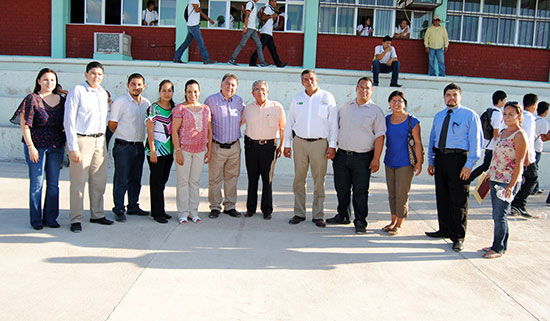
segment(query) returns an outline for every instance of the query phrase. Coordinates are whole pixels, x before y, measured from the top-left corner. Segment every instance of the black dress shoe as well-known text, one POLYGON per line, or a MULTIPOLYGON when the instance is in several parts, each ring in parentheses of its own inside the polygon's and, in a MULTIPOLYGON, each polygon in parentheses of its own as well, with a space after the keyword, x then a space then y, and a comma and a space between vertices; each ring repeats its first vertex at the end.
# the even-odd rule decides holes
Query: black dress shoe
POLYGON ((425 233, 428 237, 437 238, 448 238, 449 236, 448 234, 440 231, 435 231, 437 232, 425 232, 425 233))
POLYGON ((231 209, 229 210, 224 210, 223 213, 227 214, 233 217, 240 217, 241 215, 242 214, 235 209, 231 209))
POLYGON ((125 213, 115 213, 115 220, 118 222, 125 222, 127 219, 125 215, 123 214, 125 213))
POLYGON ((390 84, 390 87, 402 87, 402 85, 396 83, 394 84, 390 84))
POLYGON ((312 220, 317 227, 326 227, 326 225, 324 219, 314 219, 312 220))
POLYGON ((39 225, 41 226, 33 226, 33 229, 38 230, 42 230, 43 228, 43 226, 39 225))
POLYGON ((172 61, 175 63, 185 64, 185 62, 184 62, 180 59, 176 59, 172 61))
POLYGON ((169 222, 168 221, 165 217, 161 216, 162 217, 155 217, 153 218, 156 222, 164 224, 169 222))
POLYGON ((76 233, 80 233, 82 230, 81 223, 72 223, 70 227, 71 232, 76 233))
POLYGON ((350 222, 349 218, 347 218, 339 214, 338 214, 332 218, 327 219, 326 222, 326 223, 331 224, 349 224, 350 222))
POLYGON ((209 218, 213 219, 218 218, 218 217, 220 213, 220 211, 215 209, 211 210, 208 216, 209 218))
POLYGON ((289 221, 289 224, 293 224, 294 225, 299 223, 305 220, 305 217, 295 216, 297 215, 293 216, 289 221))
POLYGON ((263 216, 265 220, 271 220, 272 216, 272 214, 270 213, 264 213, 263 216))
POLYGON ((288 64, 288 62, 284 62, 286 63, 281 63, 283 64, 276 66, 279 68, 283 68, 287 66, 288 64))
POLYGON ((358 234, 366 234, 366 227, 361 225, 357 225, 356 227, 355 225, 355 233, 358 234))
POLYGON ((453 244, 452 249, 457 252, 459 252, 463 250, 464 249, 463 242, 461 241, 455 241, 457 242, 453 242, 453 244))
POLYGON ((90 222, 93 223, 104 225, 109 225, 113 224, 113 221, 109 220, 104 217, 97 219, 90 219, 90 222))
POLYGON ((56 222, 51 224, 46 224, 47 227, 52 228, 58 228, 61 226, 56 222))
POLYGON ((165 213, 164 212, 164 216, 163 214, 164 218, 168 219, 168 220, 172 218, 172 216, 165 213))
POLYGON ((255 213, 249 212, 247 211, 244 216, 246 217, 250 217, 254 216, 255 213))
POLYGON ((137 208, 137 209, 129 211, 127 211, 127 214, 130 215, 146 216, 150 215, 150 212, 142 210, 141 208, 137 208))

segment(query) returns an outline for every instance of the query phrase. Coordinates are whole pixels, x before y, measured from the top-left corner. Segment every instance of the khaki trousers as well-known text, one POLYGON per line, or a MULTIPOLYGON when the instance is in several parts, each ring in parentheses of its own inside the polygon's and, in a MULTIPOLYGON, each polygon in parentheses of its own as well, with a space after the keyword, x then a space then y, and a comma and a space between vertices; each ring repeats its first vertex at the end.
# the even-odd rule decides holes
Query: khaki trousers
POLYGON ((388 192, 388 196, 391 214, 401 218, 408 218, 408 196, 414 172, 414 166, 406 166, 394 169, 385 165, 386 179, 388 192))
POLYGON ((182 150, 184 160, 184 164, 180 165, 176 163, 177 183, 176 189, 177 193, 176 201, 177 209, 177 214, 179 218, 198 217, 198 208, 200 201, 200 178, 204 164, 204 157, 206 151, 195 153, 186 152, 182 150))
POLYGON ((107 152, 105 141, 105 135, 98 137, 93 137, 77 136, 77 142, 79 147, 81 159, 81 163, 70 162, 69 170, 70 178, 70 223, 80 223, 83 218, 83 195, 85 187, 86 177, 88 177, 88 184, 91 218, 96 219, 104 217, 104 195, 107 179, 108 163, 106 158, 107 152))
POLYGON ((296 136, 293 140, 295 175, 293 186, 293 190, 295 195, 294 208, 294 215, 301 217, 306 217, 306 180, 308 172, 308 168, 310 168, 314 184, 314 188, 312 210, 312 215, 313 219, 324 219, 324 213, 325 187, 324 185, 327 168, 327 162, 326 153, 328 146, 327 140, 323 139, 311 142, 307 141, 296 136))
POLYGON ((220 145, 214 142, 212 144, 212 158, 209 163, 209 172, 208 197, 211 210, 222 210, 221 206, 222 200, 225 211, 235 209, 237 198, 237 184, 240 171, 240 166, 241 152, 240 141, 236 141, 229 149, 220 148, 220 145), (221 189, 223 181, 225 201, 222 197, 221 189))

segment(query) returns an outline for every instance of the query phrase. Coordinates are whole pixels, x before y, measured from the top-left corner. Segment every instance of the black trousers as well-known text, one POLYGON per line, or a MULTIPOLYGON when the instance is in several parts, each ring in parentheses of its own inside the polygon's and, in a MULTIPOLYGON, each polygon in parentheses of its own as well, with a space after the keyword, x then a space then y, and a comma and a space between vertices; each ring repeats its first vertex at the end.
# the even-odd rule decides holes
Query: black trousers
POLYGON ((525 211, 525 208, 527 201, 528 196, 530 195, 538 179, 538 167, 536 163, 531 163, 529 166, 525 167, 523 172, 521 188, 516 195, 511 205, 515 207, 525 211))
POLYGON ((460 178, 460 173, 466 162, 467 156, 465 153, 453 154, 446 154, 436 153, 434 162, 435 170, 435 182, 437 210, 439 226, 439 230, 444 233, 449 234, 452 241, 463 241, 465 237, 467 225, 469 189, 469 182, 465 181, 460 178))
POLYGON ((271 214, 273 211, 271 172, 272 165, 275 159, 276 147, 275 142, 262 145, 252 142, 245 136, 245 162, 247 170, 248 182, 247 202, 246 203, 248 213, 255 213, 257 208, 258 192, 258 184, 260 176, 262 180, 262 195, 260 208, 263 214, 271 214))
POLYGON ((157 156, 157 163, 151 163, 149 155, 147 158, 150 170, 150 191, 151 213, 152 217, 157 218, 164 216, 166 214, 165 209, 164 192, 166 183, 167 183, 173 161, 173 155, 157 156))
MULTIPOLYGON (((272 36, 267 34, 262 34, 260 35, 260 39, 262 46, 262 50, 267 46, 269 51, 276 66, 282 66, 283 64, 280 59, 277 52, 274 40, 272 36)), ((258 56, 257 51, 253 51, 255 52, 251 55, 249 65, 252 66, 256 66, 257 64, 257 60, 258 56)))
POLYGON ((475 179, 476 178, 482 174, 482 172, 487 172, 490 166, 490 164, 492 159, 493 151, 486 148, 485 153, 484 160, 482 164, 473 170, 470 176, 469 181, 470 182, 474 181, 475 179))
POLYGON ((374 155, 374 151, 363 153, 349 153, 339 148, 333 161, 334 179, 335 189, 337 193, 338 205, 337 210, 340 215, 346 218, 350 218, 350 201, 353 190, 353 198, 352 202, 355 216, 354 223, 355 226, 367 227, 366 219, 368 215, 368 197, 371 173, 369 167, 374 155))

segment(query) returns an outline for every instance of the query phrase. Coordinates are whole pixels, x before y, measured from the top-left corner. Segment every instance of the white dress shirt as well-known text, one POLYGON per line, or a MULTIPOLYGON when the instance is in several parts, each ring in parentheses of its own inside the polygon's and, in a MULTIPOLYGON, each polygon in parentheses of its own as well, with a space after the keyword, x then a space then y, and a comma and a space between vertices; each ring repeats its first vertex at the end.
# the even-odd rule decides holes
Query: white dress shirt
POLYGON ((131 95, 127 93, 114 101, 111 107, 111 112, 109 121, 117 122, 117 127, 114 134, 116 138, 119 138, 129 142, 142 142, 145 138, 146 127, 145 123, 146 117, 146 110, 152 104, 146 98, 142 97, 140 103, 133 99, 131 95))
MULTIPOLYGON (((394 47, 392 45, 391 47, 391 51, 386 53, 379 61, 382 64, 386 64, 390 59, 397 58, 397 55, 394 47)), ((375 47, 375 56, 383 53, 384 51, 383 45, 379 45, 375 47)))
POLYGON ((64 119, 64 125, 67 141, 67 146, 70 151, 79 151, 77 140, 77 134, 87 135, 105 133, 107 123, 108 101, 108 96, 105 90, 101 87, 93 89, 86 82, 76 86, 68 93, 65 104, 64 119))
POLYGON ((523 118, 522 127, 527 134, 527 139, 528 159, 530 164, 535 163, 536 159, 535 148, 534 149, 536 135, 535 134, 536 129, 535 116, 531 112, 524 110, 523 113, 523 118))
POLYGON ((338 112, 333 94, 319 88, 311 97, 305 91, 298 93, 292 100, 289 110, 284 134, 285 138, 284 147, 291 147, 292 130, 298 136, 302 138, 329 138, 329 147, 336 148, 338 137, 338 112))
POLYGON ((542 117, 537 115, 535 120, 536 126, 535 134, 536 138, 535 141, 535 145, 534 147, 536 152, 542 152, 543 150, 543 142, 541 136, 542 135, 547 133, 549 129, 549 126, 547 121, 542 117))

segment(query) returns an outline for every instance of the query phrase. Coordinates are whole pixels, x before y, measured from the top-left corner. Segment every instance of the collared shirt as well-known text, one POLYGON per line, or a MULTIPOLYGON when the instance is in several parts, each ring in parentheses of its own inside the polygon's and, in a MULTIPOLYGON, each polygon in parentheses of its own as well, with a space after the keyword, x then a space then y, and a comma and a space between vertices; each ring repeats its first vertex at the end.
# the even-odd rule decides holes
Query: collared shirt
MULTIPOLYGON (((382 64, 386 64, 390 59, 397 58, 397 55, 394 47, 392 45, 391 47, 391 51, 386 53, 379 61, 382 64)), ((376 60, 376 55, 382 54, 384 51, 383 45, 379 45, 375 47, 375 53, 374 51, 375 57, 376 60)))
POLYGON ((538 152, 542 152, 543 150, 543 142, 541 136, 542 135, 547 133, 549 129, 549 126, 547 121, 542 117, 537 115, 535 120, 536 124, 535 137, 536 135, 535 144, 535 151, 538 152))
MULTIPOLYGON (((260 29, 260 33, 263 34, 267 34, 272 36, 273 32, 273 28, 274 24, 273 17, 269 17, 265 22, 263 26, 260 29)), ((275 10, 268 4, 265 8, 264 10, 264 14, 271 16, 275 14, 275 10)))
POLYGON ((105 133, 107 123, 108 103, 108 96, 105 90, 101 87, 95 89, 90 87, 86 81, 83 84, 77 85, 68 93, 65 104, 64 124, 65 132, 67 139, 67 146, 70 151, 79 151, 77 140, 77 133, 87 135, 92 134, 105 133))
POLYGON ((145 21, 148 26, 150 22, 154 21, 158 21, 158 12, 155 10, 150 11, 147 9, 146 9, 142 11, 142 20, 145 21))
POLYGON ((146 98, 141 97, 141 103, 134 100, 130 94, 128 93, 120 97, 112 103, 110 117, 109 121, 117 122, 117 127, 115 133, 114 132, 115 137, 131 142, 140 142, 144 140, 145 136, 146 128, 145 124, 147 109, 151 104, 146 98))
POLYGON ((247 2, 245 11, 250 11, 250 15, 249 13, 247 28, 250 29, 256 29, 257 13, 257 5, 258 4, 251 0, 247 2))
POLYGON ((368 152, 374 149, 374 143, 377 138, 386 134, 386 128, 385 117, 380 107, 371 100, 360 106, 355 99, 342 104, 338 112, 339 117, 338 148, 348 151, 358 152, 359 153, 368 152))
POLYGON ((221 92, 219 92, 208 97, 204 102, 210 109, 212 120, 212 126, 213 140, 224 144, 233 142, 239 139, 241 136, 240 126, 241 118, 244 107, 242 98, 236 95, 232 96, 229 100, 224 97, 221 92))
POLYGON ((311 97, 304 91, 297 94, 292 101, 289 110, 284 135, 285 139, 284 143, 285 147, 291 147, 292 130, 298 136, 304 138, 329 138, 329 147, 336 148, 338 137, 338 113, 334 97, 330 92, 323 90, 319 88, 311 97))
POLYGON ((285 128, 286 119, 284 112, 283 106, 278 102, 270 100, 266 100, 266 102, 260 106, 255 102, 248 104, 245 108, 242 115, 243 122, 246 122, 245 135, 254 140, 260 140, 275 139, 280 129, 285 128))
MULTIPOLYGON (((494 106, 490 108, 495 110, 491 115, 491 125, 494 129, 499 130, 499 131, 505 127, 506 127, 503 122, 502 112, 501 108, 494 106)), ((484 139, 484 141, 483 145, 486 149, 490 150, 494 150, 495 139, 493 138, 489 140, 484 139)))
POLYGON ((448 35, 445 27, 441 26, 436 27, 432 25, 427 30, 425 34, 424 40, 424 44, 426 48, 437 49, 446 48, 449 46, 448 35))
MULTIPOLYGON (((480 118, 475 111, 461 105, 453 108, 450 118, 445 147, 449 149, 461 149, 469 152, 464 166, 470 169, 472 169, 476 162, 481 156, 482 140, 482 134, 480 118)), ((439 140, 443 123, 449 108, 445 109, 437 113, 434 118, 430 135, 428 155, 428 161, 429 165, 434 165, 434 155, 433 148, 439 146, 439 140)))
POLYGON ((529 111, 523 110, 523 116, 522 129, 524 129, 527 134, 527 141, 528 159, 530 164, 535 163, 536 159, 535 149, 536 129, 535 115, 529 111))

